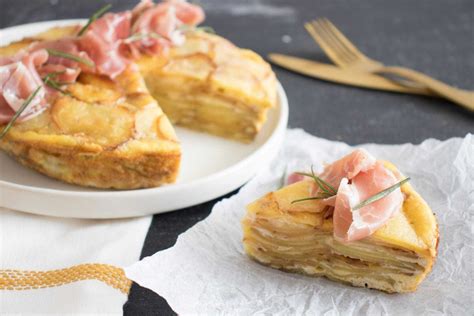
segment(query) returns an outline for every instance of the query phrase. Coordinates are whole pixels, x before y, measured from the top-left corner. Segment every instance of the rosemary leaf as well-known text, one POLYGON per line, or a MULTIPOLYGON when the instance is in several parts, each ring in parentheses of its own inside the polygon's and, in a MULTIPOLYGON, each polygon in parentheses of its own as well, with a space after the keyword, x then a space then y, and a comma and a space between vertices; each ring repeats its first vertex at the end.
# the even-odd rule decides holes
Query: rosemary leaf
POLYGON ((311 166, 311 173, 314 178, 317 179, 320 184, 320 187, 325 187, 332 192, 330 192, 329 193, 331 194, 334 195, 337 193, 337 190, 332 186, 321 178, 316 176, 313 169, 313 166, 311 166))
POLYGON ((78 34, 78 36, 82 36, 86 31, 91 24, 98 19, 108 11, 112 6, 111 4, 107 4, 107 5, 103 7, 97 11, 90 17, 88 21, 81 29, 78 34))
POLYGON ((18 111, 17 111, 9 122, 0 133, 0 140, 5 136, 18 118, 21 114, 27 107, 32 101, 36 96, 42 87, 43 86, 39 86, 24 102, 18 111))
POLYGON ((315 177, 315 181, 317 182, 319 187, 327 194, 331 195, 335 195, 337 193, 332 186, 325 182, 320 178, 319 177, 315 177))
POLYGON ((330 196, 335 195, 337 192, 337 190, 328 183, 323 180, 314 174, 313 167, 311 167, 311 174, 307 173, 299 172, 296 173, 298 174, 310 177, 314 180, 320 189, 326 194, 330 196))
POLYGON ((310 200, 319 200, 329 198, 326 196, 317 196, 315 197, 311 197, 299 199, 291 201, 291 205, 292 204, 305 201, 310 200))
POLYGON ((53 49, 47 49, 47 51, 50 55, 63 58, 69 59, 86 65, 90 67, 94 67, 95 66, 94 62, 88 60, 75 55, 70 54, 62 51, 58 51, 53 49))
POLYGON ((321 182, 319 182, 319 178, 314 176, 313 175, 313 174, 306 173, 302 172, 297 172, 297 174, 309 177, 313 179, 321 190, 323 191, 323 194, 332 195, 330 191, 323 186, 321 182))
POLYGON ((61 90, 61 85, 65 84, 66 83, 61 83, 51 79, 52 78, 57 76, 58 75, 65 73, 65 71, 62 71, 58 72, 53 72, 46 75, 43 79, 44 83, 50 87, 51 88, 60 92, 65 95, 69 95, 71 94, 67 92, 62 89, 61 90))
POLYGON ((49 86, 49 87, 63 93, 65 92, 60 88, 60 85, 56 82, 52 80, 45 80, 44 83, 49 86))
POLYGON ((61 83, 55 82, 57 81, 49 80, 44 82, 46 83, 45 84, 51 88, 58 91, 59 92, 65 95, 66 95, 70 96, 71 94, 69 92, 65 91, 61 88, 61 83))
POLYGON ((402 185, 410 180, 409 176, 408 178, 405 179, 387 188, 376 194, 361 202, 351 209, 355 210, 359 209, 365 206, 383 198, 391 193, 398 188, 402 186, 402 185))
POLYGON ((56 71, 58 72, 53 72, 49 73, 43 78, 42 78, 45 83, 46 83, 50 80, 52 80, 50 79, 57 76, 58 75, 63 74, 67 71, 56 71))

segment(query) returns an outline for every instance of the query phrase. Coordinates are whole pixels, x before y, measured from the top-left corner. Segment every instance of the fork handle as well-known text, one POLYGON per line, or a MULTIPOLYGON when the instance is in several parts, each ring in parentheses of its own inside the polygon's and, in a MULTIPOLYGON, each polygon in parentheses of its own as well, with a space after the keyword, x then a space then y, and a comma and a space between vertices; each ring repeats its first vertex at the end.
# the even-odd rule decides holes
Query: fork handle
POLYGON ((376 70, 377 73, 391 74, 399 76, 424 85, 426 87, 439 95, 444 97, 462 106, 471 111, 474 111, 474 92, 458 89, 454 87, 448 85, 436 79, 430 77, 424 74, 414 70, 406 68, 400 67, 384 67, 376 70))

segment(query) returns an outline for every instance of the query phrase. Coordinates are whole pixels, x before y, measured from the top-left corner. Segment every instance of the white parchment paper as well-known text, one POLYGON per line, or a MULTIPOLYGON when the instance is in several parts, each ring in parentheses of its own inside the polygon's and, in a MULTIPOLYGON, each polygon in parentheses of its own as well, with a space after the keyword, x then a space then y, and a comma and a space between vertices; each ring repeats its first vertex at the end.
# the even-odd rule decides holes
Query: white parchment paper
POLYGON ((465 137, 441 141, 430 139, 419 145, 382 145, 368 144, 362 146, 379 158, 389 160, 396 164, 401 171, 412 178, 411 182, 432 208, 439 222, 440 238, 438 259, 432 272, 414 294, 387 294, 377 291, 343 285, 321 278, 314 278, 279 271, 260 265, 243 254, 241 221, 248 203, 281 186, 285 173, 300 169, 306 169, 312 164, 321 170, 323 163, 332 161, 350 152, 353 148, 345 144, 326 140, 312 136, 301 130, 289 130, 284 145, 277 159, 240 190, 238 194, 215 205, 210 216, 179 236, 175 246, 144 259, 126 269, 127 276, 139 284, 152 290, 165 298, 175 312, 182 315, 193 314, 217 315, 221 314, 242 315, 416 315, 473 315, 474 311, 474 220, 474 137, 470 134, 465 137))

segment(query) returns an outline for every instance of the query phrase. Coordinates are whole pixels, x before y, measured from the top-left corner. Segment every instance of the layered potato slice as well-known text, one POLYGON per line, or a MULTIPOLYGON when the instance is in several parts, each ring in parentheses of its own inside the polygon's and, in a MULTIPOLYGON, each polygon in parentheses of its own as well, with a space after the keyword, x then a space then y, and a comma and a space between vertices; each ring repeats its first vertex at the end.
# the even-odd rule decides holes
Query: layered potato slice
POLYGON ((402 211, 393 217, 385 225, 370 236, 361 240, 345 243, 337 241, 333 236, 333 223, 320 201, 314 200, 291 204, 291 201, 307 196, 314 186, 314 181, 304 181, 298 182, 266 195, 248 206, 246 215, 242 222, 244 234, 243 242, 245 250, 250 257, 263 264, 278 269, 314 276, 324 276, 330 279, 362 287, 376 289, 391 293, 413 292, 430 271, 436 257, 438 238, 438 232, 436 220, 430 208, 417 192, 407 183, 400 188, 405 197, 402 211), (314 212, 315 208, 320 208, 320 212, 314 212))
MULTIPOLYGON (((174 182, 178 173, 181 155, 180 146, 170 122, 153 97, 149 94, 144 81, 139 72, 130 68, 125 71, 113 81, 105 77, 82 73, 76 83, 67 86, 67 94, 58 94, 49 101, 51 105, 47 110, 30 120, 15 124, 0 142, 0 148, 23 164, 51 177, 70 183, 99 188, 130 189, 152 187, 174 182)), ((22 41, 0 49, 0 55, 11 55, 37 38, 22 41)), ((39 38, 52 39, 64 36, 71 28, 59 28, 40 35, 39 38)))
POLYGON ((245 142, 253 141, 266 119, 267 111, 276 104, 276 78, 270 66, 257 54, 249 50, 238 48, 224 38, 201 31, 188 31, 186 35, 186 39, 183 45, 173 47, 166 58, 154 56, 143 56, 138 62, 140 70, 144 77, 148 88, 173 123, 190 128, 245 142))

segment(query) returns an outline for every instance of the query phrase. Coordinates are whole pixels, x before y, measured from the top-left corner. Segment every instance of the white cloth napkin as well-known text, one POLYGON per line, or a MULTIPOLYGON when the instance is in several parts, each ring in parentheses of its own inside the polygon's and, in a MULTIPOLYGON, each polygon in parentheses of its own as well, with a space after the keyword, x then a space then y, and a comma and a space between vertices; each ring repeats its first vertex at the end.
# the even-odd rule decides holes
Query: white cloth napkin
POLYGON ((390 295, 378 291, 351 287, 321 278, 313 278, 279 271, 257 264, 245 255, 242 245, 241 221, 248 203, 281 186, 285 172, 308 168, 312 164, 320 170, 325 162, 331 162, 354 149, 346 144, 326 140, 312 136, 300 130, 289 130, 283 148, 277 158, 234 196, 216 204, 210 216, 180 236, 175 246, 144 259, 126 269, 127 276, 139 284, 152 290, 164 297, 175 312, 181 315, 197 314, 212 315, 413 315, 463 315, 472 314, 474 303, 473 225, 474 211, 474 135, 442 141, 430 139, 419 145, 380 145, 370 144, 362 146, 379 158, 389 160, 396 164, 402 172, 412 178, 411 183, 433 209, 439 222, 440 236, 439 254, 433 270, 415 293, 390 295))
MULTIPOLYGON (((151 216, 133 219, 107 220, 90 220, 57 218, 41 216, 8 210, 0 207, 0 269, 43 270, 61 269, 84 263, 103 263, 123 267, 138 261, 147 231, 151 221, 151 216)), ((60 315, 71 314, 123 314, 122 308, 127 299, 127 295, 99 281, 93 280, 87 280, 52 288, 17 291, 0 290, 0 314, 56 314, 60 315)))

